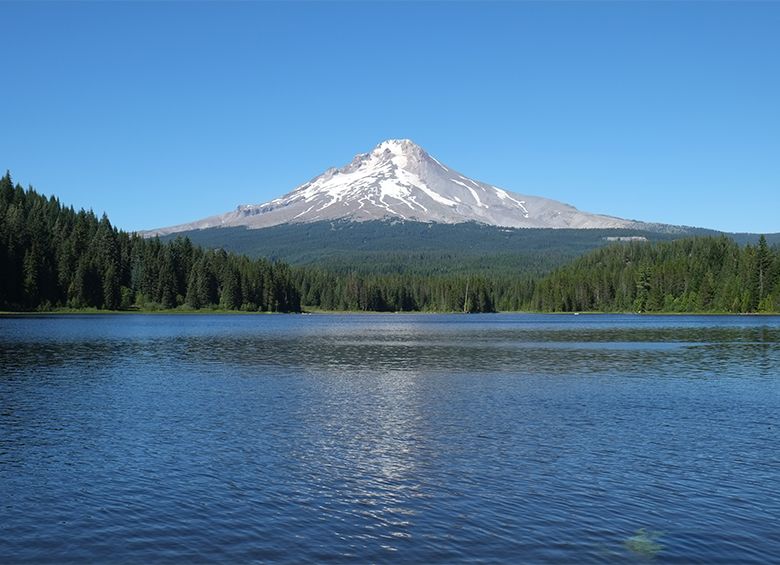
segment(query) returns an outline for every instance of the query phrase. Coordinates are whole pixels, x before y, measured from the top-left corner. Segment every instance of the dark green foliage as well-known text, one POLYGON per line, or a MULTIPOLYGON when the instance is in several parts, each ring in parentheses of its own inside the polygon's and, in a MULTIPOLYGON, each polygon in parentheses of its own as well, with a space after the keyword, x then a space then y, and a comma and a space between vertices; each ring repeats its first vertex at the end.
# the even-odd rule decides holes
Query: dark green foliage
POLYGON ((12 183, 9 173, 0 178, 0 308, 8 310, 37 310, 61 307, 110 309, 147 308, 175 308, 185 304, 194 308, 218 307, 259 311, 300 311, 300 301, 288 266, 260 259, 254 260, 220 251, 209 251, 196 247, 183 237, 164 243, 123 232, 113 227, 105 215, 99 219, 92 213, 63 207, 58 201, 12 183))
POLYGON ((534 310, 553 311, 733 312, 738 313, 780 311, 780 251, 769 247, 763 235, 756 245, 740 246, 730 238, 722 236, 694 238, 653 244, 647 243, 618 244, 593 252, 554 272, 539 283, 529 306, 534 310))
POLYGON ((607 245, 606 237, 643 236, 655 241, 681 237, 685 234, 672 234, 641 232, 634 230, 590 230, 510 229, 474 223, 446 224, 388 221, 350 222, 346 221, 324 221, 304 224, 289 224, 260 229, 230 228, 215 228, 182 233, 194 242, 208 248, 218 248, 255 257, 262 256, 284 261, 297 266, 312 266, 343 274, 354 272, 369 274, 469 275, 478 274, 491 277, 517 274, 542 275, 590 250, 607 245))
POLYGON ((503 286, 499 281, 491 281, 483 277, 406 275, 370 274, 351 273, 344 275, 313 268, 297 268, 294 277, 301 294, 302 306, 333 310, 362 311, 388 311, 491 312, 496 310, 496 289, 503 286))

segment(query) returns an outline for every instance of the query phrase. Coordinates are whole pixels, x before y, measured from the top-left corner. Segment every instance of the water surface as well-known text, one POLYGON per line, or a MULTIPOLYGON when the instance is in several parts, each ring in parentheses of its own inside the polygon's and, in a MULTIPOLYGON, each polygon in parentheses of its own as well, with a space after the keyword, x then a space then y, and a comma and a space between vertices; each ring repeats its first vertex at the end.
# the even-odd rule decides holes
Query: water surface
POLYGON ((123 315, 0 317, 0 562, 94 563, 243 562, 564 562, 764 563, 780 559, 780 452, 777 439, 780 408, 780 317, 446 315, 260 316, 123 315))

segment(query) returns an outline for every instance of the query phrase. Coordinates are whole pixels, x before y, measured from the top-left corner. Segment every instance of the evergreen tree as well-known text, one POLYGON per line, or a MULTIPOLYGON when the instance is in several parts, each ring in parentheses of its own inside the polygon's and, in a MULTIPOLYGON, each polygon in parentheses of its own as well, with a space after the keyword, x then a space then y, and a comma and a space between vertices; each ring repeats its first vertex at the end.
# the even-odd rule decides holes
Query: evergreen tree
POLYGON ((220 305, 223 308, 233 310, 239 309, 242 304, 241 288, 239 275, 232 265, 228 265, 224 271, 220 305))
POLYGON ((762 234, 759 239, 758 246, 756 250, 755 273, 755 283, 757 298, 759 302, 767 296, 769 289, 770 277, 772 262, 771 255, 764 235, 762 234))

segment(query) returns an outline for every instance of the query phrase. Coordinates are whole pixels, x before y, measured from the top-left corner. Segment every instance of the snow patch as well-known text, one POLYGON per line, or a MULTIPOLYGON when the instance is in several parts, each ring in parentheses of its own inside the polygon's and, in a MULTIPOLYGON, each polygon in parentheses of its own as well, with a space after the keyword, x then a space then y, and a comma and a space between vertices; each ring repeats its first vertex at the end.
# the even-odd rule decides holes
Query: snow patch
POLYGON ((478 207, 489 208, 489 205, 483 204, 475 190, 466 184, 454 179, 450 179, 455 183, 462 186, 468 190, 469 190, 476 202, 478 207))

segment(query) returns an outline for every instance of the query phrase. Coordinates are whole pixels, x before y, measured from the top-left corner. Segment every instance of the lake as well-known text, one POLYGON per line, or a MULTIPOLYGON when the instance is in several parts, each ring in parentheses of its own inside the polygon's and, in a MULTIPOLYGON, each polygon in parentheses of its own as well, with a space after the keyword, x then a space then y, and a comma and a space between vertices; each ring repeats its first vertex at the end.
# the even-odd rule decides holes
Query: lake
POLYGON ((0 563, 350 562, 665 563, 766 563, 780 558, 780 317, 581 315, 112 315, 0 316, 0 563))

